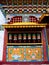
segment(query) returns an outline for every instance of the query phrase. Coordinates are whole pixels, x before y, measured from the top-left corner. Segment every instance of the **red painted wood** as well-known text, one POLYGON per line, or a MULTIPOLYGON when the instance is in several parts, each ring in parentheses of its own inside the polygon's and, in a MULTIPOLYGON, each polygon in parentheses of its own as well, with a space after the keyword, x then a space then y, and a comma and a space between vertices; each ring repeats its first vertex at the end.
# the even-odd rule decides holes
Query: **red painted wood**
POLYGON ((47 59, 46 48, 46 40, 44 34, 44 28, 42 31, 42 37, 43 49, 44 57, 44 61, 45 61, 49 60, 47 59))
POLYGON ((7 38, 7 30, 5 28, 4 33, 4 41, 3 52, 3 60, 5 63, 6 59, 6 52, 7 40, 8 36, 7 38))
POLYGON ((2 64, 7 65, 38 65, 45 64, 49 64, 49 62, 47 61, 43 61, 45 62, 0 62, 0 65, 4 65, 2 64))
POLYGON ((11 24, 17 22, 22 22, 22 16, 13 16, 15 17, 11 18, 10 22, 7 23, 11 24))
MULTIPOLYGON (((3 54, 3 61, 6 62, 6 52, 7 40, 8 36, 7 38, 7 30, 5 28, 4 37, 4 43, 3 54)), ((44 57, 44 61, 47 61, 46 49, 46 41, 44 35, 44 31, 42 29, 42 36, 43 48, 44 57)))

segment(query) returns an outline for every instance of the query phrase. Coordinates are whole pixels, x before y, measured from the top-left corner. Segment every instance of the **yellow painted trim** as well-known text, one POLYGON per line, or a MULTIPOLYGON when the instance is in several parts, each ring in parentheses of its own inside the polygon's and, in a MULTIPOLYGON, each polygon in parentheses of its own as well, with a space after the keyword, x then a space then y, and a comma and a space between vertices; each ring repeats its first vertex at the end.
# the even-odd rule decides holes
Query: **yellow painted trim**
POLYGON ((18 23, 20 22, 16 23, 18 22, 11 24, 3 24, 4 28, 26 28, 30 27, 28 28, 33 27, 46 27, 47 24, 43 24, 39 23, 41 24, 38 23, 28 22, 22 22, 18 23))
POLYGON ((39 21, 41 22, 41 21, 45 16, 49 16, 49 14, 42 14, 42 16, 41 16, 39 21))
POLYGON ((40 23, 28 22, 15 22, 17 23, 9 24, 3 24, 4 26, 9 25, 46 25, 44 24, 40 24, 42 23, 38 24, 40 23))
POLYGON ((42 43, 7 43, 7 45, 33 45, 40 44, 44 44, 42 43))
POLYGON ((35 26, 37 25, 32 26, 28 25, 30 26, 12 26, 14 25, 10 26, 11 25, 7 26, 7 25, 3 27, 5 28, 32 28, 30 27, 35 28, 33 27, 37 28, 35 27, 39 28, 40 26, 42 28, 43 27, 47 27, 44 25, 39 25, 35 26))

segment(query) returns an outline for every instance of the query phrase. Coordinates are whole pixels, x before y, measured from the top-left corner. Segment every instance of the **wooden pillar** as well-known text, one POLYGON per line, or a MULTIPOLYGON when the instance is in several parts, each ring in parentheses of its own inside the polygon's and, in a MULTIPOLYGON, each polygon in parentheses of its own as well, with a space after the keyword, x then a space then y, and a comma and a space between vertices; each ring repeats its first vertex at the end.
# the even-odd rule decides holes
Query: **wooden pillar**
POLYGON ((4 41, 3 52, 3 60, 5 63, 6 59, 6 53, 7 41, 7 31, 8 30, 4 29, 4 41))
POLYGON ((47 55, 46 48, 47 50, 46 45, 47 44, 46 40, 47 42, 46 38, 47 34, 46 36, 46 30, 45 29, 47 28, 43 28, 42 33, 42 37, 43 49, 44 57, 44 61, 45 61, 49 60, 47 59, 47 55))
POLYGON ((45 31, 46 43, 46 50, 47 60, 48 58, 48 42, 47 31, 45 27, 45 31))

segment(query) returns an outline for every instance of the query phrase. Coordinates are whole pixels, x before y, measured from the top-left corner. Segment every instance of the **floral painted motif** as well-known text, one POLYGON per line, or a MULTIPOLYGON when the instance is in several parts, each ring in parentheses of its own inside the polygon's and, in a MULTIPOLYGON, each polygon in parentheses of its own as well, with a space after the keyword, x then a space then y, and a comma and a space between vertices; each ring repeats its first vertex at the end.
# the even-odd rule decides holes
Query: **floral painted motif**
POLYGON ((7 49, 8 53, 7 54, 7 61, 17 61, 15 62, 19 61, 17 62, 21 61, 25 62, 26 61, 37 61, 41 60, 41 62, 43 58, 42 53, 42 47, 38 47, 28 46, 8 46, 7 49))

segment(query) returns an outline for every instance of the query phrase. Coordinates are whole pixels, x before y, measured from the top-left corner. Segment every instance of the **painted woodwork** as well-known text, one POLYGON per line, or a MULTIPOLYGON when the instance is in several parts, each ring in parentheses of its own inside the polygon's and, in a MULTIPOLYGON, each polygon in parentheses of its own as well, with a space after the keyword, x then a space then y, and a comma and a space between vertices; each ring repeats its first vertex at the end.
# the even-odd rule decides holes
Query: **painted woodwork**
POLYGON ((5 2, 4 1, 6 1, 6 6, 8 2, 8 5, 12 5, 13 2, 13 5, 41 5, 41 7, 43 3, 43 5, 47 5, 48 4, 49 6, 49 0, 39 0, 41 1, 37 0, 29 0, 31 1, 27 0, 10 0, 12 1, 8 0, 4 0, 2 1, 1 2, 0 0, 1 4, 5 5, 5 2), (4 2, 4 3, 3 4, 3 2, 4 2))
POLYGON ((46 47, 46 40, 45 33, 46 35, 45 31, 45 27, 42 31, 42 36, 43 48, 44 57, 44 61, 45 61, 49 60, 47 58, 46 47))
POLYGON ((31 46, 7 46, 7 52, 6 56, 7 54, 6 58, 7 56, 7 61, 12 62, 28 62, 39 61, 43 61, 43 51, 42 47, 38 47, 37 45, 37 47, 31 46))
POLYGON ((48 40, 47 49, 48 47, 47 51, 48 59, 49 61, 49 28, 46 28, 47 34, 47 42, 48 40))
POLYGON ((4 29, 4 41, 3 52, 3 61, 6 62, 6 52, 7 42, 8 38, 7 35, 7 31, 8 30, 4 29))
POLYGON ((6 62, 42 62, 49 61, 49 28, 48 30, 49 26, 49 22, 46 21, 49 21, 49 19, 48 19, 44 18, 46 17, 48 18, 49 16, 48 12, 49 14, 49 0, 2 0, 2 1, 0 0, 0 7, 3 11, 4 14, 9 15, 9 14, 12 15, 16 15, 11 17, 11 19, 9 16, 8 21, 8 23, 4 24, 3 25, 5 29, 4 38, 4 46, 3 51, 4 49, 3 54, 3 61, 6 62), (36 17, 29 14, 37 14, 35 13, 42 14, 40 18, 39 19, 36 17), (46 19, 45 21, 42 19, 46 19), (23 15, 23 16, 21 15, 22 13, 23 15), (27 15, 24 15, 25 14, 27 15))

